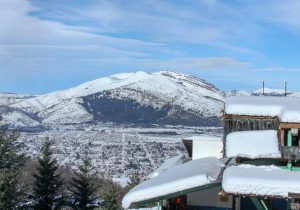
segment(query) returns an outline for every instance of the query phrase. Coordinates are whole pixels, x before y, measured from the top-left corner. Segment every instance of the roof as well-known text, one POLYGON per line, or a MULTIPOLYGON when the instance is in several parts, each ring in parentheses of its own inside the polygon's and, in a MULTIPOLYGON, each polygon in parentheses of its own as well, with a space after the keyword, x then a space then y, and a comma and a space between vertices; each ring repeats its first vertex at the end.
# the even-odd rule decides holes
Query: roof
POLYGON ((135 187, 126 194, 122 201, 122 204, 125 209, 130 207, 131 203, 138 203, 156 199, 165 196, 199 187, 208 185, 214 183, 217 179, 222 169, 224 164, 216 158, 212 157, 209 157, 190 161, 180 165, 173 167, 159 175, 153 178, 143 182, 135 187))
POLYGON ((224 109, 225 114, 236 115, 261 116, 278 117, 281 122, 294 123, 300 123, 300 98, 292 97, 283 97, 261 96, 242 96, 238 97, 230 97, 226 99, 225 104, 225 111, 224 109))
POLYGON ((248 131, 234 132, 227 135, 226 138, 225 147, 226 157, 240 157, 253 158, 251 159, 258 158, 281 158, 281 153, 279 149, 279 142, 277 134, 277 131, 273 130, 260 130, 258 131, 248 131))
POLYGON ((292 171, 285 170, 275 166, 264 166, 242 165, 237 166, 233 166, 226 168, 223 175, 222 188, 226 193, 244 195, 262 196, 273 197, 282 197, 287 198, 290 193, 300 193, 300 172, 292 171))
POLYGON ((173 167, 174 167, 190 160, 183 155, 178 155, 167 159, 166 159, 164 163, 159 167, 147 176, 147 178, 153 178, 166 171, 173 167))

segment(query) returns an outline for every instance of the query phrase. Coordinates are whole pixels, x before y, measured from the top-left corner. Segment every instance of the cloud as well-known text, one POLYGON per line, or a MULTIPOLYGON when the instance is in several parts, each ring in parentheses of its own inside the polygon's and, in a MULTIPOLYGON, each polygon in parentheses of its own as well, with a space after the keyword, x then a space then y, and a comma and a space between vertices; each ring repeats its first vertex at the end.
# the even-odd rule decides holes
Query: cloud
POLYGON ((245 68, 250 66, 251 64, 246 62, 240 61, 233 58, 225 57, 211 57, 195 58, 191 57, 189 58, 179 58, 163 61, 158 61, 148 62, 148 64, 157 67, 164 69, 179 69, 183 70, 188 69, 205 71, 215 69, 237 68, 245 68))
MULTIPOLYGON (((253 51, 244 46, 238 46, 237 41, 241 41, 246 37, 257 36, 261 29, 254 23, 250 17, 246 17, 243 13, 227 5, 221 1, 201 1, 198 3, 195 1, 185 1, 180 3, 173 1, 139 1, 133 0, 123 4, 119 1, 100 1, 91 1, 84 6, 77 7, 76 5, 72 5, 72 9, 69 9, 71 5, 65 4, 69 14, 62 16, 61 11, 56 17, 52 14, 44 15, 43 18, 54 19, 69 17, 67 20, 72 23, 73 18, 78 23, 84 23, 100 33, 121 34, 127 34, 136 36, 144 40, 172 45, 180 43, 188 43, 219 48, 246 54, 253 51)), ((51 7, 51 4, 45 4, 42 6, 51 7)))
POLYGON ((261 68, 254 70, 257 72, 264 72, 269 73, 267 72, 271 73, 273 72, 276 73, 295 73, 300 72, 300 68, 294 68, 278 67, 268 67, 266 68, 261 68))
POLYGON ((0 39, 1 44, 23 44, 31 45, 35 44, 40 45, 47 44, 45 45, 54 44, 52 45, 67 44, 92 44, 96 45, 102 44, 119 46, 119 47, 147 45, 157 45, 157 43, 146 42, 136 39, 114 37, 95 33, 89 33, 93 30, 92 28, 83 26, 67 25, 61 22, 41 19, 36 16, 29 15, 33 12, 41 10, 39 7, 34 6, 29 2, 25 0, 16 0, 12 1, 8 0, 1 0, 1 8, 0 29, 1 32, 0 39))
POLYGON ((162 44, 144 41, 137 39, 125 37, 125 38, 100 34, 95 32, 93 28, 83 25, 68 25, 62 22, 43 19, 37 16, 31 14, 39 11, 43 8, 33 4, 26 0, 1 0, 0 27, 0 70, 3 79, 8 72, 17 74, 29 72, 44 72, 43 76, 48 76, 54 72, 53 68, 57 69, 56 71, 63 71, 67 72, 76 71, 76 67, 72 63, 83 65, 87 59, 109 58, 134 57, 146 57, 151 55, 147 52, 153 48, 162 47, 162 44))
MULTIPOLYGON (((51 85, 64 79, 67 85, 73 80, 75 84, 97 77, 123 71, 135 71, 139 70, 156 71, 163 69, 167 69, 198 74, 204 76, 213 81, 233 81, 241 80, 250 81, 259 81, 261 75, 272 78, 284 71, 294 75, 298 72, 297 63, 278 61, 278 55, 272 57, 274 52, 272 46, 266 44, 269 39, 279 38, 272 34, 275 30, 298 31, 300 24, 298 11, 300 4, 295 1, 269 0, 263 2, 256 0, 251 1, 235 0, 231 2, 216 0, 210 0, 196 1, 192 0, 174 1, 147 0, 143 1, 137 0, 127 1, 125 5, 122 0, 110 1, 102 0, 78 1, 66 0, 40 1, 36 0, 0 0, 1 9, 0 16, 0 83, 6 82, 4 78, 25 77, 30 81, 46 81, 52 77, 51 85), (291 68, 285 68, 287 62, 291 68)), ((276 46, 276 53, 280 53, 280 46, 276 46)), ((10 82, 13 88, 19 84, 10 82)), ((288 36, 284 38, 289 43, 288 36)), ((26 88, 29 83, 21 88, 26 88)))

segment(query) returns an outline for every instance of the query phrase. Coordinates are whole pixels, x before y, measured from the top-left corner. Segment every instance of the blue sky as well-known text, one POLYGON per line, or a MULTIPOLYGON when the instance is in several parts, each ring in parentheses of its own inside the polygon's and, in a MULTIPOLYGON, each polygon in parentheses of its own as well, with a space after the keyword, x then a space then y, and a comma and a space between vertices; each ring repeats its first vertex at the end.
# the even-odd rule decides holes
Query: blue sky
POLYGON ((0 0, 0 92, 10 92, 40 94, 74 86, 87 81, 117 73, 139 71, 155 72, 161 70, 170 70, 189 73, 210 81, 223 90, 237 89, 254 90, 261 86, 261 81, 265 80, 267 86, 273 88, 282 88, 284 79, 288 81, 289 90, 300 90, 299 80, 300 74, 300 1, 288 0, 227 0, 171 0, 132 0, 128 1, 120 0, 53 0, 49 1, 37 0, 0 0))

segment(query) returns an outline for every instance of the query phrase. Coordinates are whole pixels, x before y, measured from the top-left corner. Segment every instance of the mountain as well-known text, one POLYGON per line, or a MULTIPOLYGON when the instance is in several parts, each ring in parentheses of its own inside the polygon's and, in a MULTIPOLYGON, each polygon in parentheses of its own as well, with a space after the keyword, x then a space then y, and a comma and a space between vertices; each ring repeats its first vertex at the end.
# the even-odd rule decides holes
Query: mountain
MULTIPOLYGON (((258 89, 252 92, 252 95, 263 95, 263 92, 265 96, 284 96, 285 94, 285 90, 283 89, 279 89, 263 88, 265 89, 262 88, 258 89)), ((287 95, 292 94, 289 92, 287 92, 287 95)))
POLYGON ((243 90, 233 90, 225 92, 225 96, 227 97, 236 96, 251 96, 252 94, 253 93, 243 90))
POLYGON ((287 96, 292 97, 300 97, 300 92, 295 92, 293 93, 292 93, 289 95, 287 96))
POLYGON ((8 105, 19 102, 20 101, 26 99, 36 97, 34 96, 28 95, 24 95, 12 93, 0 93, 0 106, 3 105, 8 105))
POLYGON ((65 124, 102 123, 129 124, 137 124, 148 125, 152 124, 167 125, 215 126, 221 125, 220 118, 220 112, 223 107, 224 95, 221 91, 212 84, 206 81, 190 75, 166 71, 151 73, 139 72, 118 74, 94 80, 69 89, 54 92, 40 96, 2 95, 0 107, 0 111, 6 123, 19 127, 49 128, 54 125, 65 124))

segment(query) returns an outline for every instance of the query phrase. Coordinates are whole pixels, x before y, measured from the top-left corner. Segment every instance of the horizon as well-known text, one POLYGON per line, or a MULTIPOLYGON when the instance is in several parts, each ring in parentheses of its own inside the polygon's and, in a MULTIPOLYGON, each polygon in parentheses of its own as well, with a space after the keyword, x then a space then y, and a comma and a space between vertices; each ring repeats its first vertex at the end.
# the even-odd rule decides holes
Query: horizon
MULTIPOLYGON (((97 80, 104 78, 113 77, 113 76, 126 73, 133 74, 140 72, 141 72, 149 74, 153 74, 166 71, 171 72, 183 74, 192 75, 190 74, 167 70, 161 70, 163 71, 153 72, 138 71, 136 72, 123 72, 115 74, 110 75, 106 77, 100 77, 93 80, 87 81, 84 82, 79 84, 75 84, 74 86, 68 87, 64 89, 53 90, 53 91, 45 93, 39 94, 24 93, 6 92, 0 92, 1 95, 1 93, 6 94, 12 94, 27 95, 31 95, 40 96, 49 94, 54 92, 66 90, 70 89, 75 88, 85 83, 97 80)), ((225 92, 236 91, 246 91, 250 93, 254 93, 262 90, 263 88, 262 86, 252 90, 239 89, 223 90, 211 83, 213 85, 222 92, 227 93, 225 92)), ((265 91, 280 91, 284 92, 285 91, 284 88, 272 88, 268 86, 265 85, 264 87, 265 91)), ((287 89, 287 94, 299 92, 298 90, 291 90, 287 89)), ((210 81, 205 80, 205 81, 210 83, 210 81)), ((197 78, 202 79, 202 78, 197 77, 197 78)))
POLYGON ((84 1, 56 0, 50 2, 34 0, 0 0, 1 8, 0 31, 0 81, 1 85, 0 92, 38 95, 69 88, 99 78, 109 76, 113 74, 143 71, 151 73, 167 69, 196 76, 213 84, 222 91, 237 90, 253 91, 261 88, 263 79, 269 88, 276 89, 283 89, 284 80, 288 80, 288 91, 299 91, 298 80, 300 73, 299 51, 300 47, 300 2, 291 1, 271 0, 262 2, 255 0, 248 2, 239 0, 229 1, 210 0, 194 1, 131 1, 124 4, 120 1, 92 0, 88 2, 84 1))

